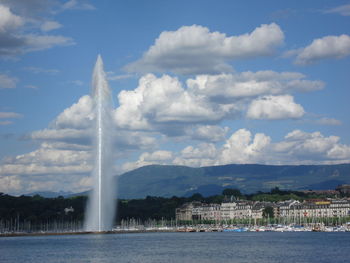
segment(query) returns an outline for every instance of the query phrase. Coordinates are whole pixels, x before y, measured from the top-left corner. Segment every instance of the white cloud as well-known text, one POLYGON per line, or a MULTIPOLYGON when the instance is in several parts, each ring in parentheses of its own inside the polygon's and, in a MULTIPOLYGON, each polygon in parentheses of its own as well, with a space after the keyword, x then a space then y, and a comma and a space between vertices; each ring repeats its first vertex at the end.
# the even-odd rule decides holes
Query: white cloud
POLYGON ((146 161, 152 162, 153 161, 164 161, 172 159, 172 152, 168 151, 160 150, 150 153, 146 152, 141 155, 140 159, 146 161))
POLYGON ((5 163, 0 166, 0 175, 35 175, 58 174, 77 174, 90 172, 92 167, 90 153, 86 151, 82 151, 60 150, 51 148, 49 144, 43 143, 39 149, 26 154, 16 156, 15 158, 6 158, 5 163))
POLYGON ((118 75, 114 72, 111 71, 107 72, 107 80, 112 81, 116 81, 124 79, 132 78, 134 76, 131 74, 124 74, 118 75))
POLYGON ((46 15, 54 13, 54 9, 56 8, 58 4, 56 0, 29 0, 31 1, 23 0, 0 0, 0 4, 2 4, 8 7, 14 12, 18 14, 22 17, 29 20, 38 19, 44 15, 46 15))
POLYGON ((226 135, 229 130, 229 127, 224 127, 213 125, 197 125, 199 126, 195 126, 195 128, 191 128, 185 131, 186 135, 190 136, 191 139, 204 141, 208 142, 218 142, 224 140, 224 139, 226 135))
POLYGON ((24 22, 22 18, 12 13, 9 7, 5 6, 0 4, 0 34, 2 34, 8 31, 10 31, 16 29, 24 24, 24 22))
POLYGON ((16 118, 20 118, 24 116, 18 113, 12 112, 0 112, 0 119, 16 118))
POLYGON ((13 157, 8 157, 3 160, 0 166, 0 183, 1 181, 0 190, 8 193, 21 194, 39 190, 52 191, 57 191, 66 190, 78 192, 87 190, 89 187, 86 186, 86 176, 91 172, 93 163, 91 155, 90 148, 83 147, 78 145, 73 149, 72 145, 68 145, 64 143, 53 143, 43 142, 38 149, 31 152, 13 157))
POLYGON ((289 95, 284 95, 280 96, 267 96, 259 98, 253 101, 249 106, 247 113, 247 117, 251 119, 268 119, 272 120, 294 118, 299 118, 303 116, 305 112, 302 106, 295 103, 293 97, 289 95))
POLYGON ((0 121, 0 126, 3 126, 10 125, 14 122, 10 121, 6 120, 8 121, 0 121))
POLYGON ((296 72, 282 72, 266 71, 250 72, 246 72, 229 74, 209 75, 198 75, 196 78, 187 80, 187 85, 192 93, 208 96, 217 101, 221 102, 236 100, 238 99, 263 95, 271 95, 284 94, 287 92, 307 92, 321 89, 324 87, 324 83, 320 81, 314 81, 306 80, 303 74, 296 72))
POLYGON ((16 85, 18 80, 15 78, 9 76, 5 74, 0 74, 0 89, 7 89, 16 88, 16 85))
POLYGON ((326 137, 319 132, 308 133, 299 130, 295 130, 285 136, 285 140, 274 145, 273 150, 276 154, 280 156, 281 160, 285 162, 298 163, 342 163, 350 161, 350 146, 339 144, 340 137, 332 136, 326 137))
MULTIPOLYGON (((26 136, 25 139, 30 139, 42 141, 57 142, 64 142, 70 145, 72 144, 77 145, 91 145, 91 136, 93 132, 94 123, 93 102, 92 98, 87 94, 79 99, 77 103, 66 109, 56 117, 56 119, 51 123, 49 128, 33 132, 26 136)), ((120 151, 143 149, 147 149, 154 146, 156 144, 156 140, 153 135, 145 132, 125 130, 118 128, 118 132, 111 131, 114 135, 115 147, 120 151)), ((117 123, 114 123, 112 129, 117 128, 117 123)))
POLYGON ((150 153, 148 152, 142 153, 138 160, 135 162, 128 162, 124 163, 122 167, 122 171, 124 172, 139 168, 140 167, 153 164, 168 164, 168 161, 172 159, 173 158, 173 154, 169 151, 160 150, 150 153))
POLYGON ((48 32, 53 30, 58 29, 62 27, 62 25, 56 21, 46 21, 41 25, 40 29, 44 32, 48 32))
MULTIPOLYGON (((13 119, 22 118, 23 116, 23 115, 18 113, 12 112, 0 112, 0 119, 13 119)), ((14 122, 11 120, 3 120, 5 121, 0 121, 0 126, 3 126, 10 125, 14 122)))
POLYGON ((334 8, 329 9, 323 12, 326 13, 332 13, 339 14, 343 16, 350 16, 350 4, 346 4, 344 5, 338 6, 334 8))
MULTIPOLYGON (((172 163, 178 165, 185 165, 195 167, 213 165, 221 165, 238 163, 243 164, 250 163, 282 165, 291 164, 295 165, 306 164, 325 164, 348 163, 350 160, 350 146, 339 143, 340 138, 336 136, 331 136, 327 137, 318 132, 309 133, 298 130, 295 130, 287 134, 283 140, 278 142, 272 142, 271 138, 267 135, 262 133, 258 133, 254 135, 248 130, 244 129, 240 129, 233 133, 222 146, 216 146, 215 144, 201 143, 196 146, 188 146, 178 153, 173 153, 174 158, 172 163)), ((137 161, 138 167, 142 166, 140 159, 137 161)), ((128 163, 130 168, 136 163, 128 163)))
POLYGON ((89 190, 91 185, 91 182, 89 177, 81 175, 60 176, 54 175, 39 176, 35 175, 24 175, 0 176, 0 192, 9 193, 16 195, 21 195, 25 193, 30 193, 40 191, 50 191, 54 192, 65 191, 71 191, 77 193, 89 190))
POLYGON ((25 67, 24 70, 37 74, 43 73, 46 74, 55 74, 59 73, 59 70, 55 69, 49 69, 38 67, 25 67))
POLYGON ((316 124, 325 125, 331 125, 335 126, 343 124, 342 123, 341 121, 333 118, 327 118, 326 117, 316 120, 316 124))
POLYGON ((116 121, 119 126, 124 128, 146 130, 151 130, 160 125, 182 123, 192 123, 190 124, 221 120, 228 110, 208 103, 203 97, 194 95, 184 89, 178 79, 165 75, 159 78, 151 74, 143 76, 140 80, 138 88, 131 91, 121 91, 118 96, 120 106, 116 110, 115 115, 116 121))
POLYGON ((218 32, 210 32, 208 28, 198 25, 184 26, 175 31, 166 31, 162 32, 153 45, 146 51, 141 59, 126 66, 126 70, 132 72, 172 72, 180 74, 217 73, 232 71, 232 67, 226 62, 238 58, 247 58, 259 56, 265 56, 273 54, 276 48, 282 44, 284 40, 284 34, 277 24, 273 23, 268 25, 264 24, 257 28, 251 33, 238 36, 227 37, 226 34, 218 32))
POLYGON ((292 96, 284 94, 288 92, 307 92, 322 89, 325 83, 319 81, 306 80, 305 75, 295 72, 257 71, 259 72, 247 72, 231 74, 209 75, 200 75, 186 81, 187 85, 183 85, 178 79, 167 75, 157 77, 151 73, 140 78, 138 87, 133 90, 122 90, 118 96, 120 106, 115 110, 115 119, 119 128, 137 130, 158 131, 166 135, 175 136, 188 135, 196 139, 204 135, 204 130, 193 133, 193 125, 213 125, 225 119, 238 119, 249 105, 247 117, 254 119, 266 118, 270 119, 299 118, 303 116, 304 111, 301 105, 295 103, 292 96))
POLYGON ((266 134, 259 133, 255 135, 253 141, 251 132, 245 129, 240 129, 233 134, 226 142, 223 147, 221 151, 218 159, 220 164, 241 163, 257 163, 263 161, 265 148, 269 145, 271 140, 270 137, 265 135, 266 134))
POLYGON ((295 63, 302 65, 314 63, 321 60, 326 59, 338 59, 343 58, 350 55, 350 36, 344 34, 339 36, 326 36, 322 38, 315 39, 310 45, 300 49, 296 50, 288 51, 292 55, 296 55, 295 63))
POLYGON ((66 2, 65 2, 62 7, 63 10, 95 10, 96 8, 91 4, 86 1, 82 0, 70 0, 66 2))
POLYGON ((25 139, 29 139, 45 141, 61 141, 72 142, 82 144, 90 144, 90 140, 91 130, 89 129, 81 129, 63 128, 59 128, 57 129, 54 128, 50 129, 46 129, 35 131, 26 136, 25 139))
POLYGON ((23 180, 16 176, 1 176, 0 174, 0 192, 7 193, 13 193, 20 192, 24 187, 23 180))
POLYGON ((75 44, 73 40, 73 39, 67 37, 56 35, 39 35, 29 34, 25 36, 25 43, 26 45, 25 52, 41 50, 47 49, 51 48, 55 46, 66 46, 73 45, 75 44))
MULTIPOLYGON (((55 46, 62 46, 73 45, 74 41, 68 37, 56 35, 43 35, 40 33, 42 30, 46 32, 59 26, 58 22, 49 21, 42 23, 42 18, 38 19, 30 16, 30 12, 24 8, 26 6, 25 1, 14 3, 16 1, 1 1, 5 4, 0 4, 0 55, 6 56, 17 55, 29 52, 51 48, 55 46), (22 15, 15 14, 9 7, 10 6, 22 14, 22 15), (27 32, 30 27, 30 33, 25 33, 27 32), (39 31, 36 34, 35 31, 39 31)), ((44 5, 39 0, 38 6, 34 2, 32 6, 37 6, 40 10, 44 5)))
POLYGON ((65 128, 84 129, 92 126, 92 120, 94 119, 93 108, 93 100, 89 95, 85 95, 80 98, 78 102, 74 104, 70 107, 66 109, 55 119, 54 123, 55 127, 62 129, 65 128))
POLYGON ((179 156, 174 159, 173 164, 178 165, 183 165, 193 167, 200 167, 213 165, 217 164, 217 160, 216 159, 218 152, 214 144, 208 143, 202 143, 197 146, 198 147, 188 146, 182 150, 179 156))

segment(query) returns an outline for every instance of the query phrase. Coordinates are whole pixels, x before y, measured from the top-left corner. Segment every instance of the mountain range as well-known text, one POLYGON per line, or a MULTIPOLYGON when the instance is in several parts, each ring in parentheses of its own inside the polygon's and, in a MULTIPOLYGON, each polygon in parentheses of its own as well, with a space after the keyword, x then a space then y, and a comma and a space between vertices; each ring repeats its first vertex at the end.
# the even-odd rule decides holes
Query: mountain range
MULTIPOLYGON (((275 187, 285 190, 325 190, 332 189, 341 184, 350 184, 350 164, 324 165, 270 165, 248 164, 229 164, 231 165, 214 166, 195 168, 183 166, 165 165, 151 165, 142 167, 125 173, 117 177, 118 198, 127 199, 143 198, 147 196, 159 196, 164 197, 179 196, 190 196, 195 193, 199 193, 205 196, 220 194, 225 188, 234 188, 239 190, 244 193, 252 193, 260 191, 269 191, 275 187)), ((38 194, 44 197, 56 197, 61 195, 67 197, 81 195, 87 195, 87 192, 73 194, 69 192, 37 192, 26 195, 33 195, 38 194)))
POLYGON ((194 168, 183 166, 161 165, 152 165, 139 168, 123 174, 118 177, 118 196, 121 198, 142 198, 148 196, 161 196, 165 197, 178 196, 189 196, 195 193, 200 193, 204 196, 207 196, 221 193, 224 188, 235 188, 244 193, 251 193, 259 191, 268 191, 275 187, 288 190, 311 190, 334 189, 338 184, 350 184, 350 164, 326 165, 269 165, 247 164, 231 164, 228 165, 194 168))

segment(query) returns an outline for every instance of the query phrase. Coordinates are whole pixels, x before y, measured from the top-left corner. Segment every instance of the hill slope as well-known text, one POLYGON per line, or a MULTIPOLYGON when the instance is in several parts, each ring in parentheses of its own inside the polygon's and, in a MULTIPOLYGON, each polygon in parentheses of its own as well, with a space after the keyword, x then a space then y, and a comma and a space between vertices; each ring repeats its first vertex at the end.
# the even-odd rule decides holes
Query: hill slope
POLYGON ((290 166, 282 165, 278 166, 249 164, 241 165, 232 164, 230 165, 193 168, 182 166, 153 165, 142 167, 119 176, 118 183, 118 196, 121 198, 142 198, 148 195, 169 197, 174 195, 179 196, 187 196, 198 192, 206 196, 219 193, 225 188, 237 188, 246 193, 250 193, 258 191, 267 191, 276 186, 282 189, 291 189, 295 190, 308 189, 333 189, 337 184, 350 183, 350 164, 330 165, 310 165, 290 166))

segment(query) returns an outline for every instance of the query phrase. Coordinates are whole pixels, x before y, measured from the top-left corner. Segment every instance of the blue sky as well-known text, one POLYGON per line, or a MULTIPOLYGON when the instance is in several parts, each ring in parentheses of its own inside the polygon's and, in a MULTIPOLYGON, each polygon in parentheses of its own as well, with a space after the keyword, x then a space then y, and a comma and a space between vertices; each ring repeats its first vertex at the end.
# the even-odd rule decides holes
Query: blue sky
POLYGON ((114 101, 115 170, 117 174, 148 164, 170 164, 200 166, 234 163, 289 164, 319 164, 348 163, 350 159, 349 85, 350 47, 350 1, 158 1, 0 0, 0 192, 18 194, 42 190, 57 191, 61 190, 78 192, 88 189, 91 183, 90 174, 92 163, 89 131, 93 125, 91 90, 91 73, 98 54, 102 55, 114 101))

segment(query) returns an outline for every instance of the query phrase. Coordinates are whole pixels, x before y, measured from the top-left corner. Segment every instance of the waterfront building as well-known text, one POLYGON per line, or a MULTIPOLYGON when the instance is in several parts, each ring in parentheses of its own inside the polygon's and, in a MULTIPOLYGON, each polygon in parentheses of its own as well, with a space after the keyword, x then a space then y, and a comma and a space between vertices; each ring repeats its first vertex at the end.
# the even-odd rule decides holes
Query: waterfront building
POLYGON ((313 218, 337 218, 350 217, 350 199, 326 199, 324 200, 310 200, 303 202, 292 200, 274 203, 270 202, 256 202, 244 200, 233 200, 219 204, 206 204, 199 202, 186 203, 180 207, 176 209, 176 219, 180 221, 204 220, 217 221, 223 221, 235 219, 258 219, 263 218, 263 213, 266 208, 271 207, 273 212, 273 217, 278 218, 285 218, 291 220, 302 222, 302 219, 313 218))
POLYGON ((339 192, 344 195, 350 195, 350 184, 342 184, 344 185, 340 185, 335 189, 339 192))
POLYGON ((201 207, 200 214, 200 220, 221 221, 221 208, 220 204, 205 204, 201 207))
POLYGON ((350 216, 350 201, 346 199, 328 199, 324 200, 311 200, 301 203, 298 201, 292 200, 280 203, 277 204, 276 217, 289 218, 320 218, 343 217, 350 216))
POLYGON ((202 203, 200 202, 189 202, 191 203, 186 203, 181 206, 182 207, 176 208, 175 214, 176 212, 176 220, 183 221, 190 221, 194 220, 194 217, 198 216, 199 211, 198 208, 202 206, 202 203))

